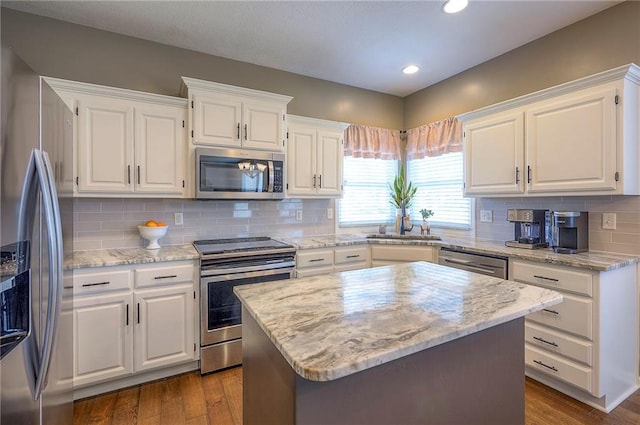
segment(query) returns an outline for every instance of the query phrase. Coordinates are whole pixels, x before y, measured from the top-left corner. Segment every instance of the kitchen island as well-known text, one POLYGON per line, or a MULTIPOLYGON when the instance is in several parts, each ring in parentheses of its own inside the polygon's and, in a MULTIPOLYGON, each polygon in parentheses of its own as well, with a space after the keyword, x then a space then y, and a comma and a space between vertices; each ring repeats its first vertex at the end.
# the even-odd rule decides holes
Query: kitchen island
POLYGON ((524 315, 561 302, 563 296, 553 291, 423 262, 417 262, 305 278, 236 287, 235 291, 243 304, 243 416, 244 424, 452 424, 524 424, 524 315))

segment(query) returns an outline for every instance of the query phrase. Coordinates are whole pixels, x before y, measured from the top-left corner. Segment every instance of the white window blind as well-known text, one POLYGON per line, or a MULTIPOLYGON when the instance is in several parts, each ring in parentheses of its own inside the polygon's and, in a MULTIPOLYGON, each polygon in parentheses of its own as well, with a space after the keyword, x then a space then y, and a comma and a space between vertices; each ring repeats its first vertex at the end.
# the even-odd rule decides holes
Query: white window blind
POLYGON ((398 169, 398 162, 394 160, 388 160, 365 158, 356 158, 349 156, 345 156, 343 173, 344 179, 344 187, 343 196, 339 203, 338 222, 339 226, 371 225, 389 223, 395 221, 395 209, 390 203, 388 183, 393 181, 398 169))
POLYGON ((462 152, 456 152, 434 157, 428 157, 408 161, 407 167, 408 179, 419 188, 411 207, 411 213, 412 221, 421 220, 420 209, 434 210, 434 214, 430 219, 432 225, 448 227, 471 228, 471 199, 463 198, 463 165, 462 152))

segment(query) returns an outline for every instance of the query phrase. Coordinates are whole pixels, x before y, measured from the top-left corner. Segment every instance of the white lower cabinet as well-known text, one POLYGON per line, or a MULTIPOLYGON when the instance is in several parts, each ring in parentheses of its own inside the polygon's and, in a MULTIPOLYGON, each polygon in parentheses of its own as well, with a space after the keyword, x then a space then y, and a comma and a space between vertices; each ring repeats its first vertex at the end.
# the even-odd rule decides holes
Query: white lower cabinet
POLYGON ((196 360, 196 297, 197 267, 193 260, 155 265, 120 266, 75 270, 74 275, 73 338, 74 357, 73 384, 75 388, 101 383, 154 369, 158 369, 196 360))
POLYGON ((398 245, 382 244, 371 245, 371 263, 372 267, 404 263, 418 261, 437 262, 435 248, 428 246, 398 245))
POLYGON ((132 303, 132 293, 117 293, 86 297, 74 300, 73 327, 74 354, 73 383, 75 387, 120 377, 133 372, 133 326, 131 321, 132 303))
POLYGON ((512 259, 509 266, 509 276, 511 280, 555 290, 563 294, 563 302, 527 316, 525 323, 525 371, 527 375, 583 402, 606 412, 610 411, 638 388, 638 318, 637 271, 635 265, 600 272, 512 259))
POLYGON ((296 258, 296 273, 297 277, 305 277, 335 272, 360 269, 370 267, 370 253, 368 245, 348 246, 340 246, 323 248, 305 249, 297 251, 296 258))
POLYGON ((187 285, 135 292, 135 300, 137 314, 135 332, 135 370, 139 371, 173 364, 194 359, 194 307, 193 285, 187 285))

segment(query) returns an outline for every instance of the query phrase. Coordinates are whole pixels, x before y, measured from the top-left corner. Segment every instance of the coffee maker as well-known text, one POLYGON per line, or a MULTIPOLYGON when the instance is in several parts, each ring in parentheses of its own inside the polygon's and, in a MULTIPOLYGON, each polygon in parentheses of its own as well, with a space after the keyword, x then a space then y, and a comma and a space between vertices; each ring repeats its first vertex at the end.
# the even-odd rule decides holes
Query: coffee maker
POLYGON ((553 211, 551 223, 552 245, 554 252, 571 254, 588 251, 589 238, 588 221, 588 212, 579 212, 573 211, 567 212, 553 211))
POLYGON ((515 240, 505 242, 505 246, 531 249, 540 248, 544 248, 548 246, 546 235, 548 210, 523 209, 507 209, 507 221, 514 223, 515 231, 515 240))

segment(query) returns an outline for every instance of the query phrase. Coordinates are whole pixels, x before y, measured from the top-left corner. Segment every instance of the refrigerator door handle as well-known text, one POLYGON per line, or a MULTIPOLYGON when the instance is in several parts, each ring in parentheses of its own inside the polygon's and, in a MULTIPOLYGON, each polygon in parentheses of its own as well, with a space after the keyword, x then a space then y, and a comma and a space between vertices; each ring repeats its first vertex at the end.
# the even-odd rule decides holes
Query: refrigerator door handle
POLYGON ((48 375, 54 344, 57 334, 57 327, 60 310, 62 293, 61 289, 62 279, 62 235, 60 213, 57 201, 57 194, 50 161, 46 152, 39 150, 34 150, 34 157, 43 200, 43 209, 48 240, 49 266, 49 288, 46 324, 42 341, 40 362, 35 389, 34 400, 38 399, 46 387, 48 375))

